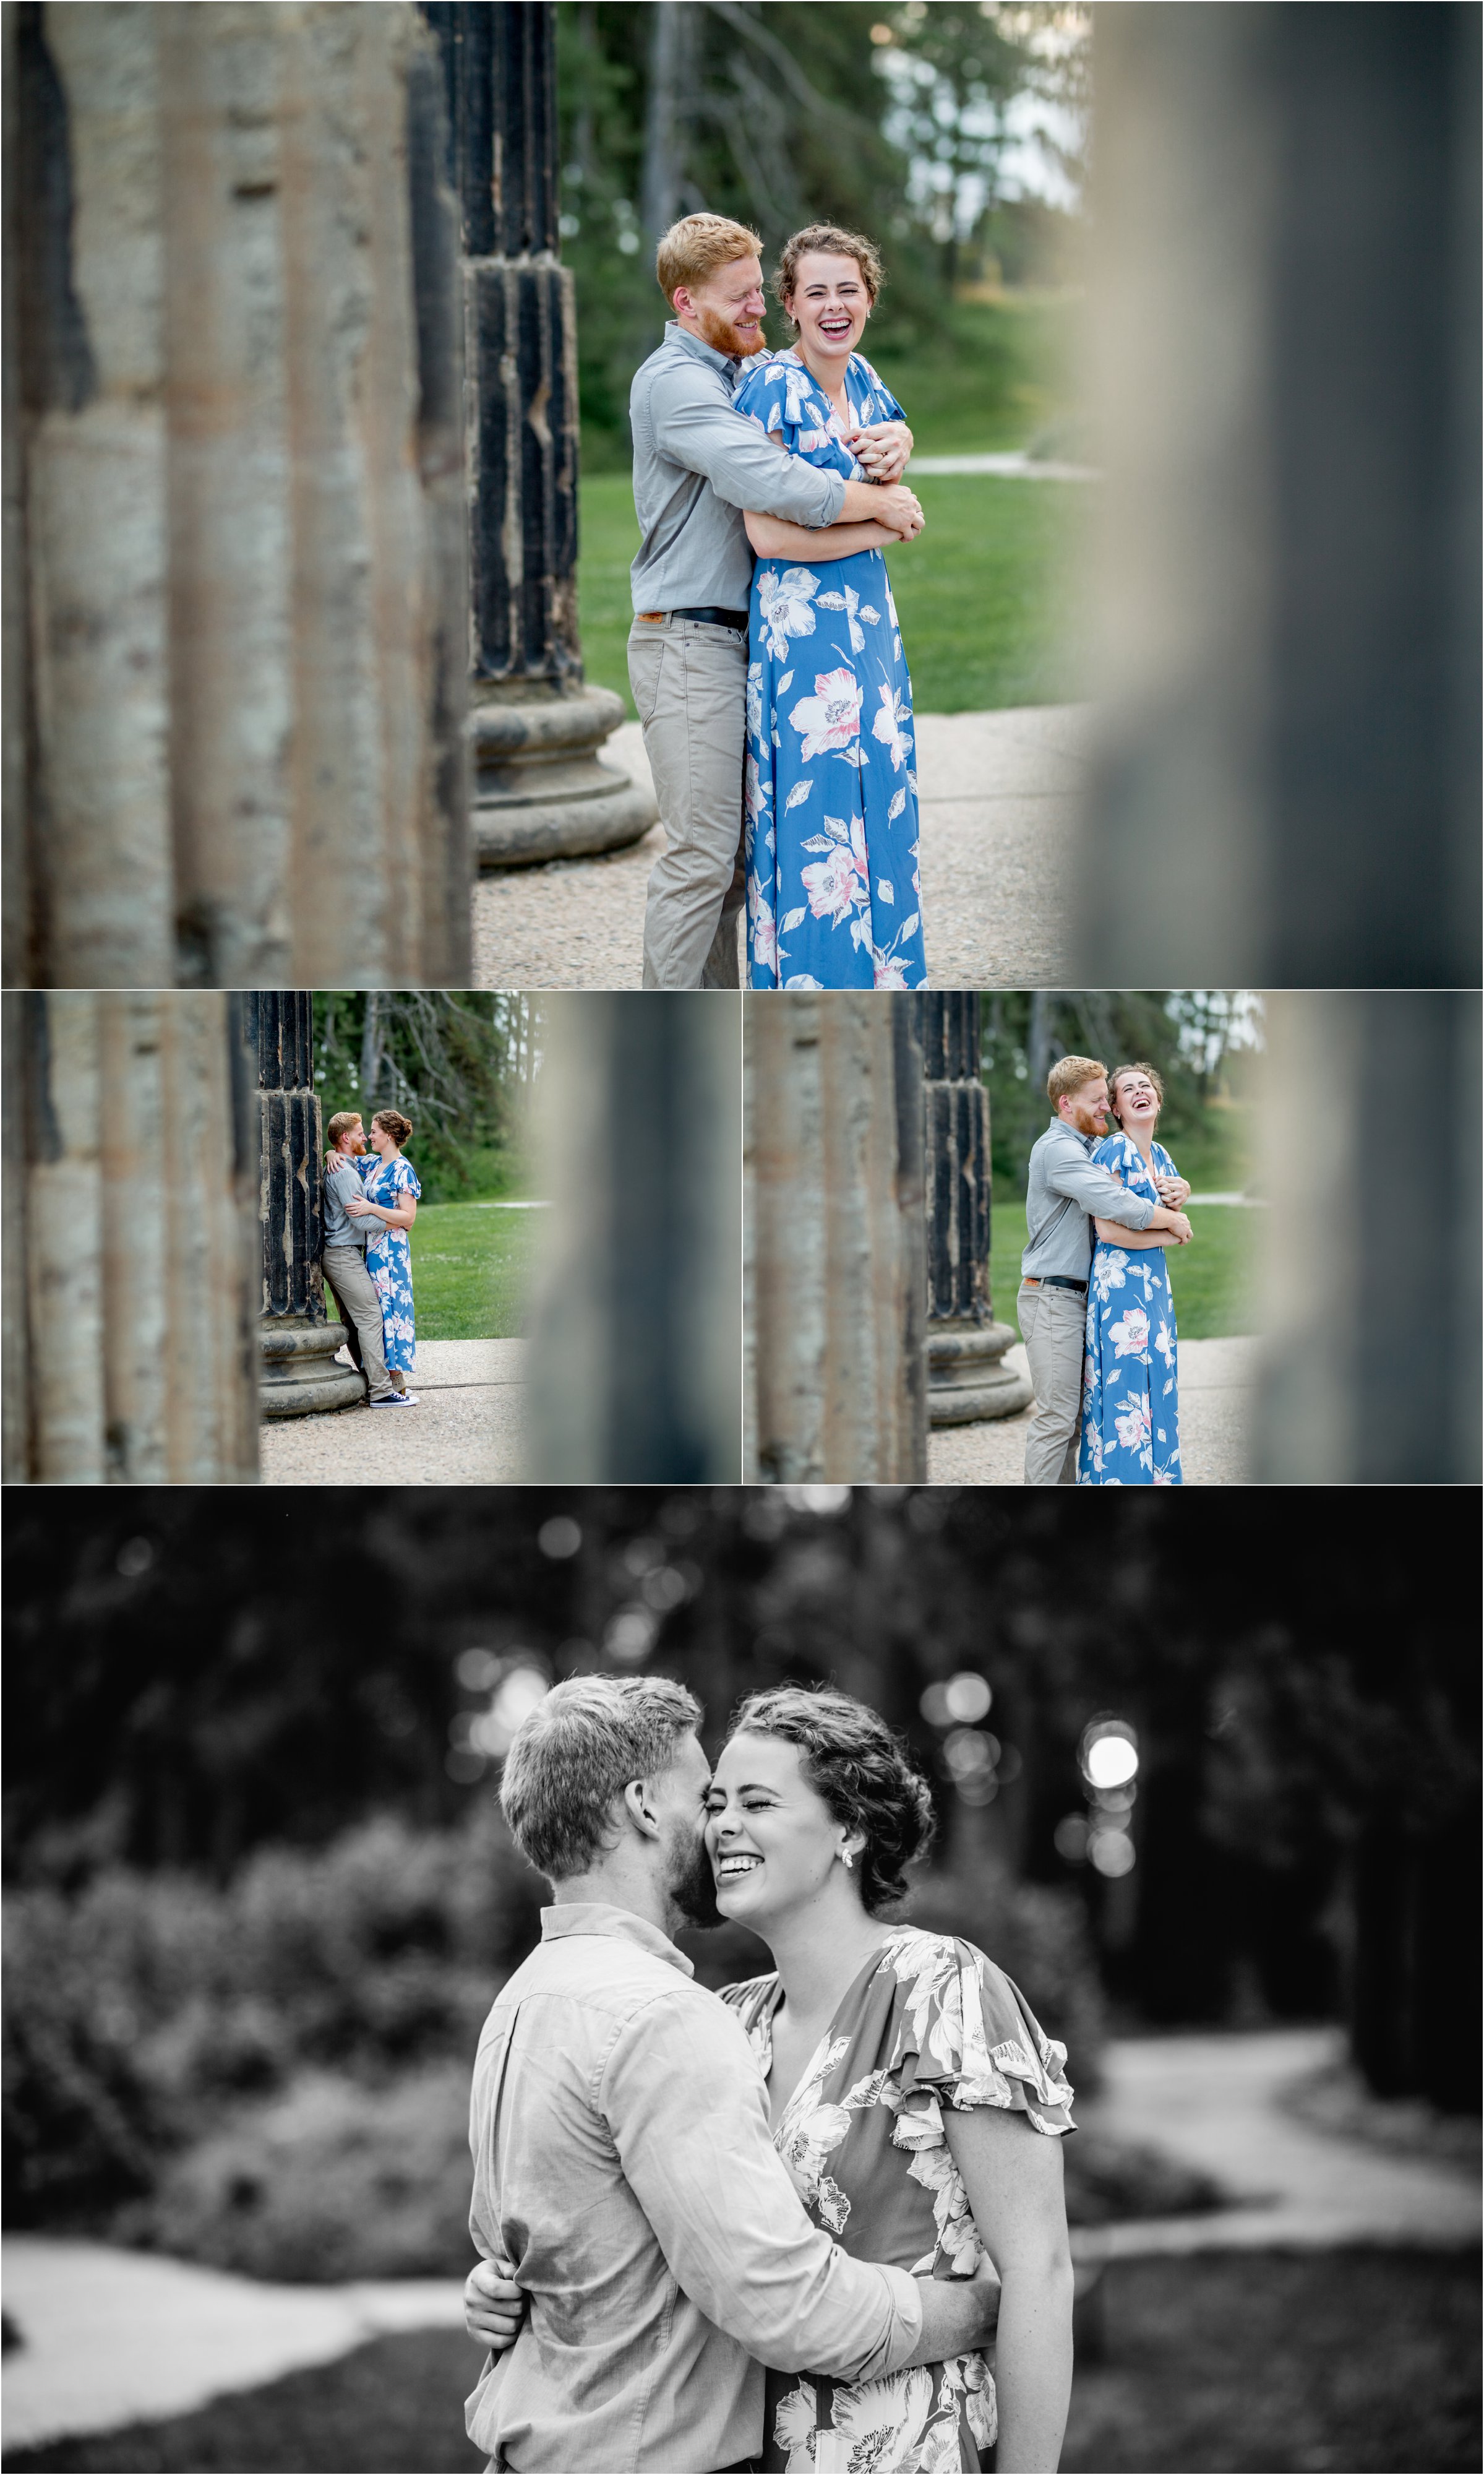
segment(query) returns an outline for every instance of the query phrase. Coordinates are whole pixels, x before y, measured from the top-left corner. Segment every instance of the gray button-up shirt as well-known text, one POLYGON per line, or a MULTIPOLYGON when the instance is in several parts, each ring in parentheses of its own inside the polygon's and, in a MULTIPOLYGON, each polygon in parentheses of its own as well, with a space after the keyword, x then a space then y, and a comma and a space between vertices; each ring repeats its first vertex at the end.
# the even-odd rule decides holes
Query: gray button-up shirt
POLYGON ((716 1996, 693 1983, 691 1962, 653 1925, 615 1906, 573 1902, 543 1911, 543 1942, 502 1988, 481 2033, 470 2114, 474 2175, 470 2229, 481 2254, 508 2258, 530 2304, 513 2350, 492 2361, 466 2408, 474 2444, 516 2470, 702 2470, 728 2467, 762 2448, 766 2365, 864 2380, 901 2366, 921 2342, 921 2297, 904 2270, 853 2261, 810 2222, 769 2136, 766 2087, 741 2025, 716 1996))
POLYGON ((1022 1256, 1022 1275, 1042 1279, 1050 1275, 1085 1282, 1089 1276, 1094 1236, 1090 1215, 1099 1215, 1138 1231, 1147 1228, 1157 1206, 1128 1191, 1109 1172, 1089 1158, 1097 1139, 1083 1136, 1059 1116, 1052 1122, 1031 1152, 1027 1195, 1028 1244, 1022 1256))
POLYGON ((729 358, 672 321, 668 323, 664 341, 635 374, 630 400, 635 503, 643 541, 630 572, 635 612, 715 606, 741 611, 749 601, 754 559, 741 511, 751 508, 816 529, 834 523, 843 502, 845 480, 780 449, 756 424, 733 409, 732 398, 746 362, 729 358))
POLYGON ((364 1197, 364 1186, 359 1172, 349 1164, 344 1167, 327 1171, 324 1183, 323 1223, 324 1227, 323 1247, 354 1247, 364 1253, 368 1242, 369 1228, 376 1228, 379 1235, 379 1224, 349 1215, 344 1208, 347 1201, 364 1197))

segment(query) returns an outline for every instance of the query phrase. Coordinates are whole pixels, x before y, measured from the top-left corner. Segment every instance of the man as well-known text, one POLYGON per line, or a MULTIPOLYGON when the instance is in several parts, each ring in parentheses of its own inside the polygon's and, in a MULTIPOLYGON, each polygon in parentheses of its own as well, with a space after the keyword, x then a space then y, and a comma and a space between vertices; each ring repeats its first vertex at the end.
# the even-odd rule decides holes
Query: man
POLYGON ((370 1407, 416 1406, 418 1397, 394 1385, 384 1360, 381 1303, 365 1262, 369 1224, 375 1217, 364 1213, 364 1188, 352 1161, 367 1149, 360 1115, 337 1112, 327 1126, 328 1156, 324 1187, 322 1263, 325 1279, 338 1306, 352 1360, 368 1381, 370 1407))
POLYGON ((658 246, 656 276, 674 312, 662 344, 635 375, 630 398, 634 492, 642 543, 631 569, 634 621, 629 641, 629 675, 668 843, 648 880, 643 984, 647 990, 739 986, 737 913, 744 898, 739 850, 742 830, 748 615, 753 562, 742 511, 769 513, 817 530, 839 521, 876 520, 909 539, 922 522, 914 495, 898 482, 912 443, 905 423, 883 424, 851 433, 851 445, 874 479, 850 482, 785 453, 731 404, 744 363, 765 346, 759 236, 720 216, 697 213, 672 226, 658 246))
POLYGON ((1081 1409, 1086 1295, 1093 1245, 1092 1215, 1109 1219, 1129 1228, 1169 1230, 1181 1244, 1189 1240, 1192 1226, 1180 1209, 1191 1190, 1185 1180, 1156 1177, 1160 1206, 1131 1195, 1109 1171, 1090 1161, 1093 1146, 1107 1131, 1108 1090, 1104 1064, 1073 1055, 1057 1061, 1048 1077, 1047 1093, 1057 1114, 1031 1152, 1027 1197, 1028 1245, 1024 1252, 1017 1312, 1026 1346, 1035 1404, 1026 1440, 1026 1484, 1075 1484, 1081 1409))
MULTIPOLYGON (((558 1685, 522 1725, 506 1757, 500 1801, 522 1852, 554 1882, 540 1947, 504 1986, 486 2022, 475 2064, 470 2132, 475 2170, 470 2230, 486 2262, 507 2261, 529 2308, 511 2351, 489 2364, 467 2408, 467 2431, 495 2466, 524 2470, 732 2470, 763 2446, 764 2364, 859 2381, 982 2345, 995 2312, 993 2276, 940 2283, 850 2259, 809 2220, 769 2138, 766 2088, 742 2029, 669 1938, 686 1922, 718 1923, 703 1830, 710 1769, 695 1733, 702 1712, 685 1688, 664 1678, 582 1677, 558 1685)), ((514 2291, 481 2269, 465 2288, 472 2328, 501 2345, 504 2323, 483 2298, 514 2291)))

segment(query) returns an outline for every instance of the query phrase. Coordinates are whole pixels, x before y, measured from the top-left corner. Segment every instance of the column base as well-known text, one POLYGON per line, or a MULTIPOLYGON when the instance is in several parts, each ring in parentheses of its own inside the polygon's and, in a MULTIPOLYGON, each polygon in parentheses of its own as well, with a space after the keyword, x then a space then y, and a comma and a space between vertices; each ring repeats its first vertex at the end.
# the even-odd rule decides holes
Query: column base
POLYGON ((1034 1396, 1029 1379, 1001 1362, 1016 1337, 1012 1327, 999 1321, 982 1325, 934 1324, 927 1339, 929 1424, 939 1427, 1008 1417, 1026 1408, 1034 1396))
POLYGON ((474 701, 468 722, 474 789, 473 826, 477 867, 481 871, 538 864, 554 858, 595 854, 633 845, 657 821, 658 810, 651 794, 598 759, 597 747, 625 718, 624 702, 614 692, 594 686, 561 689, 524 681, 474 701))
POLYGON ((344 1342, 345 1329, 340 1323, 312 1323, 299 1317, 268 1317, 259 1324, 259 1414, 262 1419, 291 1417, 351 1408, 367 1398, 366 1379, 353 1367, 336 1363, 334 1354, 344 1342))

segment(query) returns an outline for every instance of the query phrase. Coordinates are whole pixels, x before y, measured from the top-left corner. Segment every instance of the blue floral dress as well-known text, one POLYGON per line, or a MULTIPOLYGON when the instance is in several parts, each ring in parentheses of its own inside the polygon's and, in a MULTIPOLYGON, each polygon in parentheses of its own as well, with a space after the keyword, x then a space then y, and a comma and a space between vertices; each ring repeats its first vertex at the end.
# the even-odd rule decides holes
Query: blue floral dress
MULTIPOLYGON (((408 1231, 382 1227, 380 1238, 368 1234, 366 1265, 380 1301, 383 1328, 383 1352, 387 1368, 408 1374, 414 1368, 415 1328, 408 1231)), ((355 1163, 361 1171, 367 1201, 394 1207, 402 1193, 418 1200, 422 1190, 416 1172, 404 1157, 386 1162, 368 1154, 355 1163)))
MULTIPOLYGON (((1079 1484, 1181 1484, 1179 1433, 1177 1335, 1172 1289, 1163 1249, 1131 1250, 1099 1238, 1094 1250, 1088 1287, 1081 1435, 1077 1476, 1079 1484)), ((1120 1132, 1101 1141, 1090 1156, 1131 1191, 1159 1203, 1152 1173, 1133 1140, 1120 1132)), ((1156 1141, 1152 1148, 1152 1171, 1168 1177, 1177 1174, 1171 1155, 1156 1141)))
MULTIPOLYGON (((751 595, 744 782, 749 984, 754 989, 919 989, 927 986, 918 871, 917 787, 911 688, 885 556, 874 550, 811 567, 765 557, 756 563, 751 595)), ((864 478, 828 398, 796 355, 787 351, 751 369, 733 399, 736 406, 804 460, 850 478, 864 478)), ((854 355, 844 379, 847 399, 860 424, 903 418, 902 408, 863 357, 854 355)))
MULTIPOLYGON (((1046 2037, 1012 1982, 969 1942, 904 1926, 895 1930, 852 1983, 777 2123, 773 2141, 811 2218, 856 2259, 890 2264, 917 2276, 970 2277, 983 2259, 983 2246, 944 2131, 944 2111, 985 2106, 1020 2115, 1030 2134, 1060 2136, 1073 2130, 1065 2047, 1046 2037)), ((766 2371, 765 2442, 757 2463, 764 2470, 879 2470, 881 2475, 980 2468, 997 2435, 994 2379, 982 2352, 852 2384, 818 2375, 766 2371)), ((775 1973, 724 1989, 766 2078, 772 2068, 771 2023, 781 1994, 775 1973)))

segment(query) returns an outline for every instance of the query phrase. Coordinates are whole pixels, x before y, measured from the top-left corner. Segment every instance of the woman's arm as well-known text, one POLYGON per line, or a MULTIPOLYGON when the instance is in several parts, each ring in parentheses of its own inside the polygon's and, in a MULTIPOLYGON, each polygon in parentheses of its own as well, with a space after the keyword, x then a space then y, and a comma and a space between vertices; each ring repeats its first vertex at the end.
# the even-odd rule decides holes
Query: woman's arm
POLYGON ((1099 1238, 1129 1251, 1174 1246, 1180 1242, 1176 1233, 1167 1229, 1135 1230, 1094 1215, 1094 1226, 1099 1238))
POLYGON ((344 1209, 353 1216, 376 1216, 388 1228, 410 1229, 415 1219, 417 1207, 416 1200, 405 1193, 396 1206, 373 1203, 364 1199, 348 1201, 344 1209))
POLYGON ((1002 2281, 996 2367, 1000 2417, 996 2467, 1004 2475, 1052 2475, 1058 2465, 1068 2404, 1072 2365, 1073 2273, 1066 2226, 1059 2138, 1035 2132, 1020 2114, 978 2105, 965 2111, 943 2109, 947 2144, 963 2182, 977 2229, 1002 2281))
POLYGON ((747 511, 743 518, 749 541, 757 556, 799 559, 811 563, 827 563, 863 551, 898 545, 901 536, 877 523, 840 523, 816 530, 764 514, 747 511))

